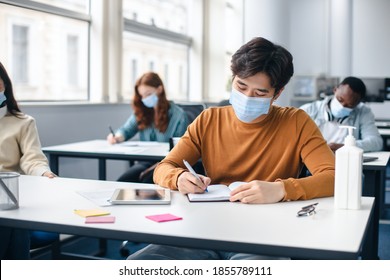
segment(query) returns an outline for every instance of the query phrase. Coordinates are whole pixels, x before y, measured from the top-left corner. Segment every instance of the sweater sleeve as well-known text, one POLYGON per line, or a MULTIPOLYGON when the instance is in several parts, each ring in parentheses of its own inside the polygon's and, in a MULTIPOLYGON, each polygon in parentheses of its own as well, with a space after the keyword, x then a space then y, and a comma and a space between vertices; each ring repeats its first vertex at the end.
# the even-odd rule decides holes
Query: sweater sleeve
POLYGON ((115 133, 117 134, 117 133, 123 136, 125 141, 126 141, 133 137, 138 131, 138 127, 135 115, 133 113, 128 119, 115 133))
POLYGON ((42 151, 37 128, 34 119, 30 117, 26 123, 26 125, 21 129, 19 139, 19 144, 21 152, 20 165, 21 168, 24 173, 30 175, 35 175, 40 176, 47 171, 50 171, 47 158, 42 151))
POLYGON ((300 149, 300 156, 302 161, 306 166, 312 175, 304 178, 297 178, 279 179, 276 181, 283 181, 286 190, 286 194, 283 200, 285 201, 294 200, 301 200, 312 199, 318 197, 324 197, 333 196, 334 192, 334 184, 335 160, 333 152, 329 148, 316 124, 308 117, 304 114, 300 114, 296 124, 300 136, 298 149, 300 149))
POLYGON ((383 146, 383 140, 375 124, 375 117, 370 108, 363 106, 361 115, 359 119, 360 121, 359 123, 354 125, 359 125, 359 133, 358 137, 356 141, 356 145, 364 150, 364 152, 377 151, 382 150, 383 146))

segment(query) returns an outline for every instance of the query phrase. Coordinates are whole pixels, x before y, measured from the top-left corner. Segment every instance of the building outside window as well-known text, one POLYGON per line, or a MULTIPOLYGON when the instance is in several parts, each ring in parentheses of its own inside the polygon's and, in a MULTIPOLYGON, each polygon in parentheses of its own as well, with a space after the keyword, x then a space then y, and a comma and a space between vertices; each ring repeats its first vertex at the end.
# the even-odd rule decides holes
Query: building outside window
POLYGON ((78 79, 79 75, 78 71, 79 57, 78 53, 79 51, 79 39, 77 35, 68 35, 67 40, 67 61, 66 61, 68 72, 68 84, 71 86, 78 86, 78 79))
POLYGON ((14 24, 12 27, 12 40, 13 38, 12 45, 13 48, 12 53, 12 66, 14 70, 14 75, 13 79, 14 83, 19 84, 27 84, 29 80, 27 71, 28 67, 28 47, 29 49, 28 43, 29 41, 28 36, 29 30, 28 26, 14 24))
POLYGON ((151 71, 157 72, 162 78, 167 91, 168 99, 183 100, 188 100, 188 94, 189 49, 191 45, 191 38, 188 33, 188 15, 190 6, 193 0, 152 0, 148 1, 136 0, 123 0, 123 14, 125 22, 124 26, 123 43, 123 74, 122 78, 123 86, 123 97, 126 101, 132 98, 134 91, 134 83, 132 77, 142 75, 144 72, 151 71), (137 73, 134 73, 136 67, 130 67, 136 55, 138 64, 136 69, 137 73), (185 76, 184 83, 178 80, 185 76), (179 73, 179 65, 182 65, 181 73, 179 73))
POLYGON ((0 1, 0 45, 1 61, 7 69, 12 80, 17 101, 73 101, 88 100, 88 53, 89 31, 88 0, 66 0, 28 1, 14 0, 11 5, 6 1, 0 1))

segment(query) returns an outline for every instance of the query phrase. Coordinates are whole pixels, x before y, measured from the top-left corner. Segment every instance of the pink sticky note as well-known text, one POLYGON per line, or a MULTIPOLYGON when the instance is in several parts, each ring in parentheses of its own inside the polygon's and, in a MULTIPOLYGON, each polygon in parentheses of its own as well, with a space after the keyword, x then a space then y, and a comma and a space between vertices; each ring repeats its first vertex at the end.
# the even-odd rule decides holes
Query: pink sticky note
POLYGON ((158 214, 160 215, 156 215, 144 216, 147 218, 154 221, 159 222, 164 222, 178 220, 182 220, 182 217, 180 217, 170 214, 158 214))
POLYGON ((89 216, 91 217, 86 217, 85 222, 86 223, 114 223, 115 221, 115 217, 113 216, 89 216))

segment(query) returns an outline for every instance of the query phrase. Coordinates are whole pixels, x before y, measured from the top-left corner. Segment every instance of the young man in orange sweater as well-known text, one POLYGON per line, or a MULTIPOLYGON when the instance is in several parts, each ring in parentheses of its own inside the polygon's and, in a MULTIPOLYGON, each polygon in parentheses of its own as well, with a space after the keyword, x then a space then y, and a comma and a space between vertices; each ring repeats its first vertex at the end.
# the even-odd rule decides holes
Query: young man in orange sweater
MULTIPOLYGON (((173 190, 177 190, 184 194, 204 192, 209 184, 229 184, 235 181, 242 181, 246 182, 231 192, 230 201, 239 201, 243 203, 274 203, 293 200, 302 200, 334 195, 334 155, 328 146, 317 126, 304 111, 291 107, 280 107, 272 104, 280 95, 293 74, 292 56, 286 49, 263 38, 254 38, 243 46, 233 55, 231 67, 233 79, 230 101, 232 106, 210 108, 204 111, 188 128, 185 134, 170 153, 157 167, 154 174, 155 183, 173 190), (196 163, 201 157, 207 176, 199 175, 200 179, 188 172, 183 163, 184 158, 191 164, 196 163), (304 164, 313 175, 306 178, 297 178, 304 164)), ((156 245, 150 245, 128 258, 131 259, 267 259, 270 257, 264 256, 207 250, 198 250, 156 245)))

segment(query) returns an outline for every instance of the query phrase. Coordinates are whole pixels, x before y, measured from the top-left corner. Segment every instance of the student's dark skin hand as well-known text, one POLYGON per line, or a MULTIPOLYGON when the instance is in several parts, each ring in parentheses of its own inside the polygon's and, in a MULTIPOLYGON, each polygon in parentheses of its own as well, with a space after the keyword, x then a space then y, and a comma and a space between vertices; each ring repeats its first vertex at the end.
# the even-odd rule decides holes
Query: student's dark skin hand
POLYGON ((189 172, 184 172, 178 177, 178 181, 177 183, 178 189, 182 194, 195 193, 204 193, 208 185, 210 184, 211 180, 210 178, 199 174, 197 175, 200 177, 201 181, 194 176, 194 175, 189 172))
POLYGON ((344 144, 334 143, 329 143, 328 145, 333 152, 335 152, 335 151, 343 146, 344 146, 344 144))
POLYGON ((230 201, 240 201, 241 203, 254 204, 258 204, 275 203, 280 201, 284 198, 285 194, 285 190, 283 182, 280 181, 276 182, 270 182, 255 180, 248 183, 243 184, 232 191, 231 194, 230 201))

